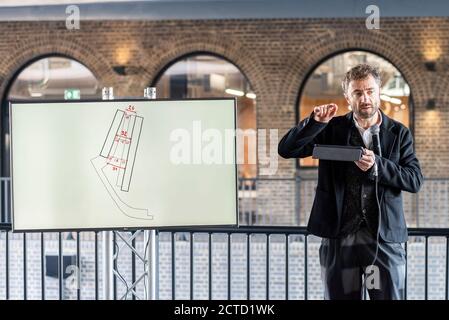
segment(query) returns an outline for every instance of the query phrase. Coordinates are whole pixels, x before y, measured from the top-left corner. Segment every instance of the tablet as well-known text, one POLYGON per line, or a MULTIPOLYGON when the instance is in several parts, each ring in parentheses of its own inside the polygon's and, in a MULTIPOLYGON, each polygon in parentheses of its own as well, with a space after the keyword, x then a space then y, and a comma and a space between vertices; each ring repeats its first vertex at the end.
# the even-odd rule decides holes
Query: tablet
POLYGON ((315 159, 327 160, 340 161, 356 161, 361 159, 363 152, 363 147, 359 146, 353 146, 331 145, 322 145, 316 144, 313 151, 312 158, 315 159))

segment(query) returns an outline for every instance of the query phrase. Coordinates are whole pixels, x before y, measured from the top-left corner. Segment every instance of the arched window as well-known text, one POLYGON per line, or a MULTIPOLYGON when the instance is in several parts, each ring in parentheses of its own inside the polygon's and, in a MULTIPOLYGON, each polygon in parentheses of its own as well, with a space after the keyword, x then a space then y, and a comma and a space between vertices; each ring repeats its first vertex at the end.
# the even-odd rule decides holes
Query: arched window
MULTIPOLYGON (((314 106, 325 104, 333 102, 339 106, 338 115, 343 115, 350 112, 341 87, 341 83, 346 72, 351 68, 360 63, 367 63, 375 66, 380 69, 382 82, 381 89, 381 109, 385 114, 409 127, 411 112, 410 89, 404 78, 398 69, 385 59, 375 54, 363 51, 351 51, 336 55, 331 58, 326 60, 314 69, 306 81, 303 87, 298 107, 300 120, 310 115, 314 106)), ((300 159, 300 167, 317 167, 318 161, 311 158, 300 159)))
MULTIPOLYGON (((256 96, 251 88, 250 83, 242 72, 232 63, 224 59, 214 55, 200 53, 202 54, 192 54, 182 58, 174 62, 167 67, 157 79, 155 83, 158 98, 170 98, 174 99, 193 98, 232 97, 237 97, 237 110, 238 128, 243 130, 256 129, 256 96)), ((249 164, 247 160, 248 158, 248 142, 245 138, 245 144, 244 149, 245 164, 239 165, 239 177, 244 178, 254 178, 257 174, 256 164, 249 164)))
POLYGON ((101 89, 97 80, 91 71, 80 63, 70 58, 55 56, 42 58, 27 65, 19 72, 13 80, 2 104, 2 166, 2 176, 9 176, 9 150, 10 146, 9 139, 9 110, 8 101, 15 100, 30 100, 34 101, 45 100, 86 99, 97 99, 101 97, 101 89))

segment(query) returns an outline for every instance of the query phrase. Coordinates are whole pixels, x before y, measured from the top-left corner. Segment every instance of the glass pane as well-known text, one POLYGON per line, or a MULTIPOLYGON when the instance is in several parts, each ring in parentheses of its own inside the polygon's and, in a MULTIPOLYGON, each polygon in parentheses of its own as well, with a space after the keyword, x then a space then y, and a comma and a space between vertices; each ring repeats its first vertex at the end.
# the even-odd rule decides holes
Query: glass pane
MULTIPOLYGON (((382 84, 381 89, 381 110, 390 117, 402 123, 408 128, 409 124, 410 104, 409 100, 410 90, 399 70, 390 63, 378 55, 362 51, 352 51, 337 55, 327 60, 316 68, 312 74, 307 80, 298 107, 301 120, 309 116, 312 112, 314 106, 330 103, 336 103, 339 107, 337 116, 343 115, 351 111, 343 95, 341 84, 345 74, 349 69, 361 63, 367 63, 378 67, 381 73, 382 84)), ((314 167, 318 166, 318 161, 309 157, 300 160, 300 167, 314 167)))
MULTIPOLYGON (((156 84, 158 98, 170 98, 174 99, 193 98, 230 97, 237 97, 237 110, 238 128, 244 130, 256 130, 256 97, 251 88, 247 79, 236 66, 225 60, 212 55, 201 54, 199 55, 193 55, 177 61, 167 68, 156 84)), ((257 174, 257 168, 255 163, 249 163, 250 158, 248 153, 249 147, 247 139, 245 139, 244 153, 245 164, 239 165, 239 177, 246 178, 255 178, 257 174)))
POLYGON ((64 100, 69 91, 71 96, 78 99, 99 99, 101 96, 101 89, 97 80, 93 74, 85 66, 74 60, 62 57, 47 57, 34 62, 29 65, 22 70, 13 81, 8 94, 7 99, 3 101, 2 112, 2 176, 6 177, 10 175, 9 150, 10 146, 9 131, 9 111, 8 100, 64 100))
POLYGON ((100 90, 98 81, 92 73, 83 65, 76 61, 61 57, 49 57, 37 61, 29 65, 17 76, 13 83, 9 92, 8 99, 27 99, 64 100, 65 89, 74 89, 80 91, 80 98, 85 99, 92 99, 100 97, 100 90))

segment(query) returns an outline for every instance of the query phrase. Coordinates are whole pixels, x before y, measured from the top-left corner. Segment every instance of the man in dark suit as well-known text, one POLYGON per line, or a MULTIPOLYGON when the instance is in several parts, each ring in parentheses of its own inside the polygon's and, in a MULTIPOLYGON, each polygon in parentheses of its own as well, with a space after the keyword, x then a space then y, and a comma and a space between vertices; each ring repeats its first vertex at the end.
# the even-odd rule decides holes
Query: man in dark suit
POLYGON ((381 81, 378 69, 366 64, 361 64, 348 71, 342 83, 344 95, 352 110, 344 116, 335 116, 339 107, 335 103, 315 107, 311 115, 289 130, 279 143, 278 154, 284 158, 301 158, 311 156, 315 144, 363 146, 363 157, 358 161, 351 162, 319 160, 318 181, 314 202, 308 224, 308 232, 323 238, 320 248, 320 261, 326 299, 361 299, 364 288, 368 290, 371 299, 403 299, 405 286, 405 251, 401 243, 407 241, 407 228, 404 216, 402 200, 402 190, 414 193, 419 192, 423 179, 419 162, 414 152, 412 135, 405 126, 385 115, 380 109, 380 89, 381 81), (370 127, 379 125, 380 151, 374 152, 370 127))

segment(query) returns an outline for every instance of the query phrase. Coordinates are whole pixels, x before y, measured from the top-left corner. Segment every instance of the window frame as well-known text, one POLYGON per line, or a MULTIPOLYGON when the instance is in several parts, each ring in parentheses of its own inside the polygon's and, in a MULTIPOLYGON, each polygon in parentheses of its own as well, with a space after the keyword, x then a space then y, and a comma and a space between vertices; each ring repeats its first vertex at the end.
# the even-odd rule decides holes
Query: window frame
MULTIPOLYGON (((318 67, 327 61, 339 55, 350 52, 359 51, 376 55, 381 58, 385 60, 395 67, 399 72, 409 86, 410 90, 409 99, 409 129, 411 132, 413 139, 415 138, 415 125, 414 121, 415 117, 415 109, 412 89, 411 88, 409 82, 403 72, 390 59, 379 53, 368 49, 355 47, 344 49, 333 52, 321 58, 307 70, 303 79, 300 86, 295 102, 295 125, 298 125, 301 120, 300 117, 300 102, 304 92, 307 83, 318 67)), ((295 161, 295 167, 297 172, 301 171, 305 172, 316 171, 318 168, 318 166, 301 166, 299 157, 295 161)), ((415 143, 413 148, 416 148, 415 143)))

